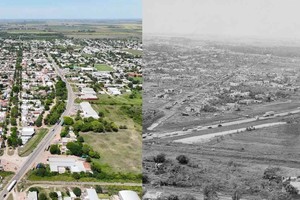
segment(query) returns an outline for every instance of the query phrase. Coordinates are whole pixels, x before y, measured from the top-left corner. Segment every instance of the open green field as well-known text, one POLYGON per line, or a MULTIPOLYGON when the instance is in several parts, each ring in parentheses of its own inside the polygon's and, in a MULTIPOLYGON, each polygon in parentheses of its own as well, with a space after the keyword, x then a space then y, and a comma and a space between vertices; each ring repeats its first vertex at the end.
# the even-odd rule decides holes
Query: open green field
POLYGON ((133 99, 130 98, 130 94, 125 94, 118 96, 111 96, 107 94, 100 94, 102 95, 98 95, 99 100, 90 101, 94 103, 92 104, 109 105, 142 105, 142 99, 141 94, 138 94, 138 97, 133 99))
POLYGON ((47 128, 43 128, 39 130, 24 146, 19 148, 18 151, 19 156, 24 157, 30 155, 33 150, 37 147, 40 142, 45 136, 47 134, 48 130, 47 128))
POLYGON ((140 50, 129 49, 125 49, 123 50, 134 55, 141 56, 142 56, 143 52, 140 50))
POLYGON ((106 64, 95 64, 95 68, 99 71, 114 71, 114 69, 108 65, 106 64))
POLYGON ((103 166, 102 170, 110 172, 110 167, 115 171, 122 172, 126 172, 141 173, 142 168, 141 164, 142 148, 141 136, 136 130, 130 130, 119 130, 119 132, 113 133, 102 134, 96 133, 89 133, 81 134, 84 138, 85 142, 92 146, 94 150, 100 153, 101 158, 99 162, 103 166), (104 167, 107 163, 109 166, 104 167))

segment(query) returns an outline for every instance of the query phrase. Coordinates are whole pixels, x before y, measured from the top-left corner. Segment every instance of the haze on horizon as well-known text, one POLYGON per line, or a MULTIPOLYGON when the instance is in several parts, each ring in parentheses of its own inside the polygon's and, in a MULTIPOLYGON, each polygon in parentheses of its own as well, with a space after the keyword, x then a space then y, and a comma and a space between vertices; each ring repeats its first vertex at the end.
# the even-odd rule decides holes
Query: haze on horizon
POLYGON ((157 1, 149 0, 143 0, 143 33, 146 35, 150 34, 173 35, 199 36, 204 35, 208 35, 222 37, 250 37, 274 39, 291 39, 300 40, 300 14, 299 10, 300 4, 300 0, 210 0, 161 0, 157 1))
POLYGON ((31 0, 0 0, 0 20, 11 19, 79 19, 141 19, 142 15, 142 4, 141 0, 83 0, 31 0))

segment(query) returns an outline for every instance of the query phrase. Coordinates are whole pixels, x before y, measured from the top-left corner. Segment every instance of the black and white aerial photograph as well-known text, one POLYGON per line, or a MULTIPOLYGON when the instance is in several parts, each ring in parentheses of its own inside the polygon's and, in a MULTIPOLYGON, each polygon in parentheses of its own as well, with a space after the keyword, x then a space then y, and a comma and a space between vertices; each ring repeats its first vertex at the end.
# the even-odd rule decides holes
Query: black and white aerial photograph
POLYGON ((143 0, 143 49, 144 53, 143 86, 143 185, 145 189, 143 199, 177 200, 300 200, 300 23, 299 0, 173 0, 143 0))

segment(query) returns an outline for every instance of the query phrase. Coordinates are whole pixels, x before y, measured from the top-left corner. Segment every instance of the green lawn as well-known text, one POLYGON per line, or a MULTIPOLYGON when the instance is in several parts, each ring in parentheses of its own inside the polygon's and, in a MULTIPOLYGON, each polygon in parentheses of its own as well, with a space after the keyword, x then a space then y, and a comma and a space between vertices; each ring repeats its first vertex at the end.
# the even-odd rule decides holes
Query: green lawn
POLYGON ((47 134, 48 130, 47 128, 42 128, 23 146, 25 147, 19 148, 18 152, 19 156, 24 157, 30 155, 31 153, 37 146, 40 142, 45 136, 47 134))
POLYGON ((98 95, 99 100, 90 101, 94 103, 94 104, 107 105, 142 105, 142 99, 141 94, 138 94, 137 98, 132 99, 130 98, 130 94, 125 94, 118 96, 112 96, 105 94, 100 94, 102 95, 98 95))
POLYGON ((114 69, 108 65, 106 64, 95 64, 95 68, 99 71, 114 71, 114 69))
POLYGON ((143 51, 139 50, 129 49, 125 49, 123 50, 134 55, 138 56, 142 56, 143 55, 143 51))

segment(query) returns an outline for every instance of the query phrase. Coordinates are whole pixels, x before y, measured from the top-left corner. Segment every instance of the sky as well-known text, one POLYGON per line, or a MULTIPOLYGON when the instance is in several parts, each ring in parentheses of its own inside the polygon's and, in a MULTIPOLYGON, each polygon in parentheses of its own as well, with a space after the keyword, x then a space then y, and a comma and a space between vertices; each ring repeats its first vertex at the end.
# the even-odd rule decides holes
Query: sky
POLYGON ((0 20, 3 19, 141 19, 142 15, 142 0, 0 0, 0 20))
POLYGON ((215 35, 222 36, 245 37, 278 38, 283 38, 300 39, 300 11, 299 13, 300 4, 300 0, 143 0, 143 31, 145 34, 192 35, 215 35))

